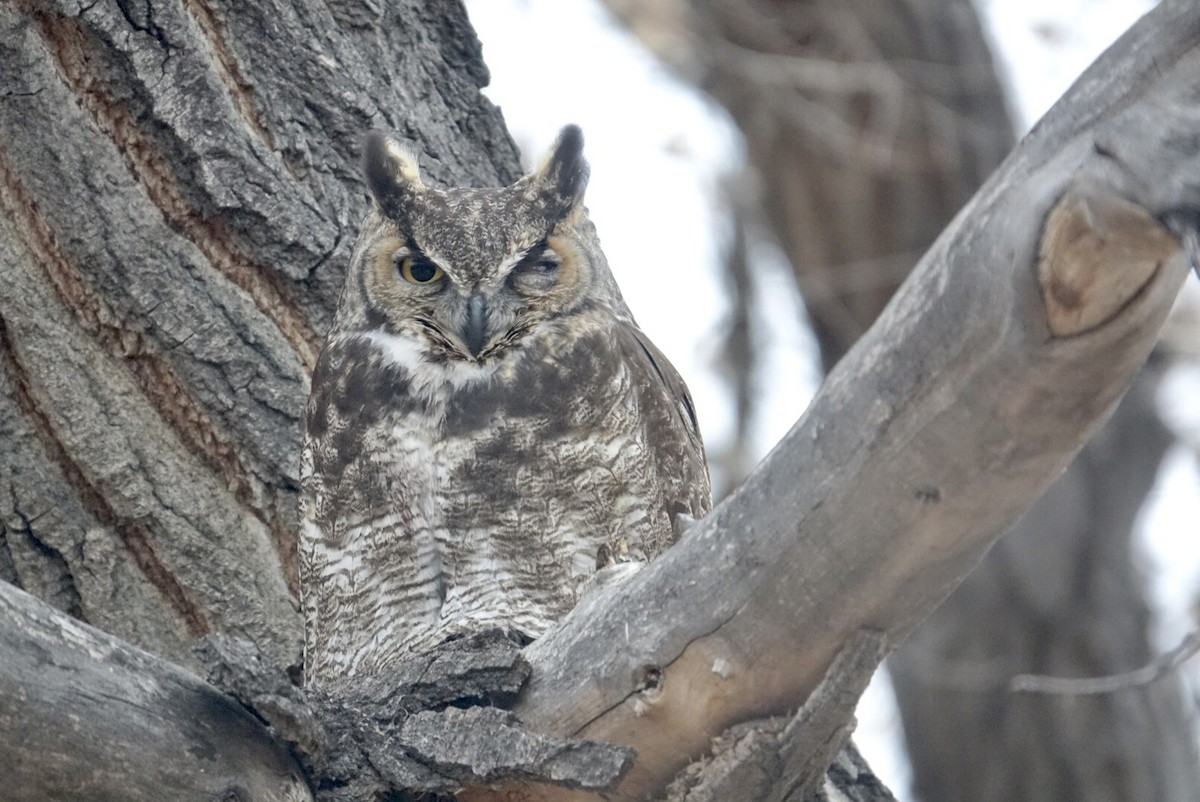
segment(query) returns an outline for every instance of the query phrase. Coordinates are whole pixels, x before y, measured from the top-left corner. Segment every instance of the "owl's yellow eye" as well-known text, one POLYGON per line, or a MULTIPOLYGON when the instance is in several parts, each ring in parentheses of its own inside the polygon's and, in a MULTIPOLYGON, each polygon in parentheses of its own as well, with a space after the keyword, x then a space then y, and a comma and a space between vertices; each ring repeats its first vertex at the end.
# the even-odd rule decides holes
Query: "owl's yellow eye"
POLYGON ((401 276, 410 283, 421 285, 430 284, 438 280, 443 276, 443 272, 439 267, 429 260, 420 256, 406 255, 400 262, 399 269, 401 276))

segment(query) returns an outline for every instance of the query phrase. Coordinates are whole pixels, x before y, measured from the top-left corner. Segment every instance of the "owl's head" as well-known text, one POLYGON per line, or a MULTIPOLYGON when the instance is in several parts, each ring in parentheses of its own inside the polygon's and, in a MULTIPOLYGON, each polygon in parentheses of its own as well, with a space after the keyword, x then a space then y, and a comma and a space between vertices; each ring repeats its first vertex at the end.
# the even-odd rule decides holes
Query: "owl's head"
POLYGON ((423 184, 415 154, 406 145, 375 131, 367 139, 364 156, 365 179, 375 202, 355 249, 338 324, 415 338, 429 359, 483 363, 500 356, 552 322, 602 304, 621 317, 627 314, 582 203, 589 171, 582 153, 582 135, 579 127, 567 126, 537 169, 507 188, 434 188, 423 184))

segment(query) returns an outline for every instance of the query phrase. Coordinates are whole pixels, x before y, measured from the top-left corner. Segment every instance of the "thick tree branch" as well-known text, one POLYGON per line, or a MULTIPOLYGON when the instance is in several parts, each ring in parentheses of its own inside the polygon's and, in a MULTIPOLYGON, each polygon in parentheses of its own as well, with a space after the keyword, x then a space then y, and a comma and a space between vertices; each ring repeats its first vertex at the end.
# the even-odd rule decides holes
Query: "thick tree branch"
MULTIPOLYGON (((516 709, 528 725, 549 731, 634 746, 639 758, 614 798, 633 800, 661 791, 681 766, 707 752, 710 738, 740 721, 801 705, 851 634, 863 628, 880 629, 894 647, 971 568, 997 535, 1039 495, 1109 413, 1149 351, 1188 267, 1160 220, 1180 232, 1200 215, 1200 154, 1193 145, 1200 122, 1200 22, 1189 2, 1166 2, 1145 18, 1093 66, 993 176, 930 251, 876 325, 833 372, 803 419, 733 497, 691 531, 679 546, 527 650, 534 674, 516 709), (1084 227, 1064 240, 1063 220, 1084 227)), ((574 799, 556 791, 508 788, 506 799, 574 799)))
POLYGON ((45 802, 49 800, 125 800, 129 802, 247 800, 266 802, 299 802, 312 799, 302 772, 283 746, 273 741, 261 724, 233 700, 182 669, 64 615, 5 582, 0 582, 0 744, 4 752, 3 797, 10 802, 45 802))
POLYGON ((1104 677, 1151 662, 1153 653, 1140 570, 1131 560, 1130 537, 1141 502, 1150 491, 1172 438, 1154 411, 1160 375, 1169 360, 1152 355, 1107 423, 1038 502, 993 546, 979 567, 913 633, 888 662, 914 766, 913 789, 925 802, 1006 802, 1057 802, 1066 792, 1091 802, 1151 799, 1161 802, 1200 802, 1198 746, 1190 720, 1195 713, 1179 676, 1166 676, 1148 686, 1084 698, 1015 693, 1014 678, 1026 672, 1057 677, 1104 677))

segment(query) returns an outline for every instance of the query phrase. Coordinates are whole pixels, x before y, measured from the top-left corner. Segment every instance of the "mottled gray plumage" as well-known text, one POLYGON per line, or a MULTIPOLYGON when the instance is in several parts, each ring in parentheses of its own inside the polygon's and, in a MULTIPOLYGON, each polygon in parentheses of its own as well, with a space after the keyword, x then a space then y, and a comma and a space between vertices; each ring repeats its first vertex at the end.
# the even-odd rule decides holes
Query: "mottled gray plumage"
POLYGON ((540 168, 508 188, 439 190, 422 185, 414 155, 393 140, 372 134, 364 158, 365 175, 375 202, 356 245, 335 323, 313 376, 302 467, 301 583, 306 627, 305 672, 310 683, 380 670, 399 657, 457 635, 499 625, 537 637, 570 609, 598 567, 625 560, 650 560, 674 542, 673 520, 678 513, 699 517, 711 508, 709 483, 691 399, 676 371, 637 327, 615 284, 582 202, 588 174, 579 129, 568 126, 540 168))

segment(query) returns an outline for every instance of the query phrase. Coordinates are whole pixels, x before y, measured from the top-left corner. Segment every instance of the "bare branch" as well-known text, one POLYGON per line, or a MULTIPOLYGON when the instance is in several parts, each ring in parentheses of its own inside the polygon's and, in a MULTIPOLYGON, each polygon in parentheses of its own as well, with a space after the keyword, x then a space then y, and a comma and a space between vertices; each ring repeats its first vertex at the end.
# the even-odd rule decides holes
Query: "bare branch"
POLYGON ((1013 677, 1008 686, 1013 692, 1067 695, 1085 695, 1106 694, 1144 686, 1162 678, 1175 671, 1181 665, 1200 651, 1200 630, 1192 630, 1176 648, 1147 664, 1131 671, 1098 677, 1071 678, 1029 674, 1023 674, 1013 677))
POLYGON ((298 766, 262 725, 233 700, 179 667, 139 650, 114 637, 72 619, 6 583, 0 581, 0 743, 5 753, 4 798, 10 802, 76 799, 164 800, 207 802, 216 799, 253 799, 265 802, 300 802, 313 799, 298 766))

